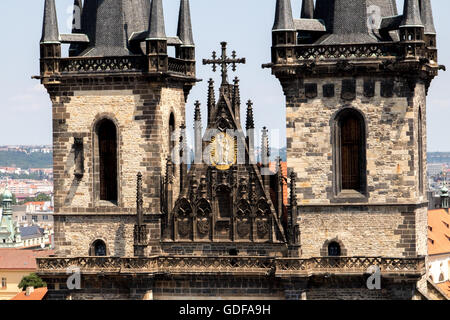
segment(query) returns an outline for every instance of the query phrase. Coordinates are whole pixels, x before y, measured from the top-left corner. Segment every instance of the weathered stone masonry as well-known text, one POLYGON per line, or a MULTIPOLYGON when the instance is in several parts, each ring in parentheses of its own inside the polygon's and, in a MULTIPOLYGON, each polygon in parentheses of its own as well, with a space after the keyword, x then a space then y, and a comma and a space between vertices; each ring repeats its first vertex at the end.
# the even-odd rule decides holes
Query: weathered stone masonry
MULTIPOLYGON (((71 233, 79 228, 70 224, 72 214, 86 217, 86 222, 74 220, 74 224, 81 223, 89 225, 90 215, 103 215, 104 222, 97 221, 97 227, 91 226, 101 238, 109 238, 107 234, 114 230, 114 215, 135 215, 136 205, 136 173, 146 172, 144 183, 145 210, 149 213, 160 214, 160 178, 165 172, 165 160, 169 153, 168 140, 167 136, 170 114, 174 114, 176 127, 185 122, 185 95, 182 84, 173 83, 165 86, 160 82, 149 82, 141 77, 124 76, 85 80, 75 78, 69 79, 57 87, 48 86, 53 105, 55 184, 55 207, 60 219, 65 216, 64 228, 59 225, 55 239, 61 251, 71 255, 85 254, 88 247, 86 243, 94 240, 85 233, 72 237, 71 233), (117 206, 107 202, 98 200, 98 166, 93 165, 98 161, 94 128, 96 123, 103 118, 111 119, 116 123, 118 131, 118 156, 119 198, 117 206), (74 176, 75 167, 73 146, 75 138, 83 138, 85 172, 81 179, 74 176)), ((123 231, 121 237, 132 242, 132 233, 123 231)), ((108 247, 115 251, 116 243, 107 241, 108 247)), ((129 220, 128 228, 132 228, 134 221, 124 216, 124 220, 129 220)), ((132 254, 132 245, 128 250, 117 250, 126 254, 132 254)))

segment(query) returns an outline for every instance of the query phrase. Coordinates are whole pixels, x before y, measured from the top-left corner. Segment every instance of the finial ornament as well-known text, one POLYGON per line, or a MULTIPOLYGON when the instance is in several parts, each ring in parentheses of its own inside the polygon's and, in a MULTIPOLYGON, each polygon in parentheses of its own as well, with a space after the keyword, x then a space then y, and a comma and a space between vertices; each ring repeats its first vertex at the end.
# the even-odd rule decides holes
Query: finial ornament
POLYGON ((222 56, 218 59, 215 50, 212 55, 212 59, 203 59, 203 65, 208 65, 208 64, 212 65, 213 72, 216 72, 217 68, 217 65, 220 65, 222 69, 222 85, 228 84, 228 75, 227 73, 228 65, 231 65, 233 71, 236 71, 237 64, 246 64, 246 58, 238 58, 235 51, 232 52, 231 59, 227 56, 227 42, 221 42, 222 50, 222 56))

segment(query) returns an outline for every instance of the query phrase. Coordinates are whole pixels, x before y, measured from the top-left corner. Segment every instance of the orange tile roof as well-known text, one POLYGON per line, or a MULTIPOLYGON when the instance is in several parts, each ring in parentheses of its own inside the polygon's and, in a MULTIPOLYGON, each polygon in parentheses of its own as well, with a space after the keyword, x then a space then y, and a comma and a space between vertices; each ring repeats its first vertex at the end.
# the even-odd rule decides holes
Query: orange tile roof
MULTIPOLYGON (((285 181, 283 181, 283 201, 284 205, 288 205, 289 194, 288 193, 288 183, 285 181)), ((287 162, 281 162, 281 168, 283 177, 287 179, 288 177, 288 173, 287 162)), ((270 162, 269 164, 269 168, 272 172, 276 172, 276 166, 278 166, 278 163, 276 162, 270 162)))
POLYGON ((0 269, 15 270, 34 270, 37 268, 36 261, 36 257, 45 257, 54 254, 54 250, 32 250, 10 249, 3 249, 3 247, 0 251, 0 269))
POLYGON ((33 290, 35 291, 28 296, 26 295, 26 291, 23 291, 19 293, 14 297, 10 300, 31 300, 29 301, 43 300, 48 291, 48 289, 46 288, 39 288, 33 290))
POLYGON ((444 282, 442 283, 436 284, 437 287, 442 290, 445 295, 446 293, 446 295, 450 300, 450 281, 446 281, 448 282, 444 282))
POLYGON ((431 255, 450 253, 450 215, 447 210, 443 209, 437 209, 433 210, 428 210, 428 254, 431 255))

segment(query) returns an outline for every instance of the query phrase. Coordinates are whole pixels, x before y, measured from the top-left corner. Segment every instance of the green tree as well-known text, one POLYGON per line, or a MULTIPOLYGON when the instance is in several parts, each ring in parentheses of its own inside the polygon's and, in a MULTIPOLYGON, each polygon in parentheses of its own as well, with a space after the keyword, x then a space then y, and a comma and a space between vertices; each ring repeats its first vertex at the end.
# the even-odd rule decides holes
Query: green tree
POLYGON ((25 290, 26 290, 27 287, 31 287, 38 288, 46 287, 47 285, 43 280, 34 273, 31 274, 23 277, 18 286, 20 289, 25 290))

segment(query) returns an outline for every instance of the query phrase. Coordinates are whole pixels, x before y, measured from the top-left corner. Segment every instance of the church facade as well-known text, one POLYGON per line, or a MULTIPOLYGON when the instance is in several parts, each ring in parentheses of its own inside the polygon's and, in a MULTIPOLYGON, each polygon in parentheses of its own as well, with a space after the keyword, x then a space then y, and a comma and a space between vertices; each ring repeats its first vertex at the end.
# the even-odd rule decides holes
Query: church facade
POLYGON ((216 299, 428 299, 425 271, 427 248, 426 151, 426 95, 431 82, 438 72, 436 38, 430 0, 405 0, 404 14, 398 14, 394 0, 303 0, 301 19, 293 19, 290 0, 277 0, 273 33, 272 61, 262 67, 270 68, 282 85, 286 101, 287 154, 288 176, 269 169, 269 143, 266 128, 262 132, 260 162, 254 157, 256 146, 252 102, 241 103, 238 77, 230 83, 227 70, 247 61, 227 52, 227 44, 222 42, 222 56, 203 60, 203 64, 221 68, 222 79, 216 100, 215 83, 210 79, 207 94, 207 128, 202 129, 200 102, 195 102, 194 161, 190 164, 186 142, 185 110, 188 94, 196 82, 196 61, 189 0, 181 0, 177 36, 166 36, 162 0, 75 1, 73 33, 59 34, 54 0, 46 0, 41 48, 41 81, 51 97, 53 114, 56 257, 38 259, 38 273, 48 283, 49 299, 216 299), (61 44, 70 44, 69 57, 61 58, 61 44), (240 118, 242 104, 247 108, 245 127, 240 118), (69 276, 80 276, 79 286, 72 287, 69 276), (168 55, 168 46, 175 46, 175 58, 168 55), (381 287, 370 285, 379 274, 381 287))

